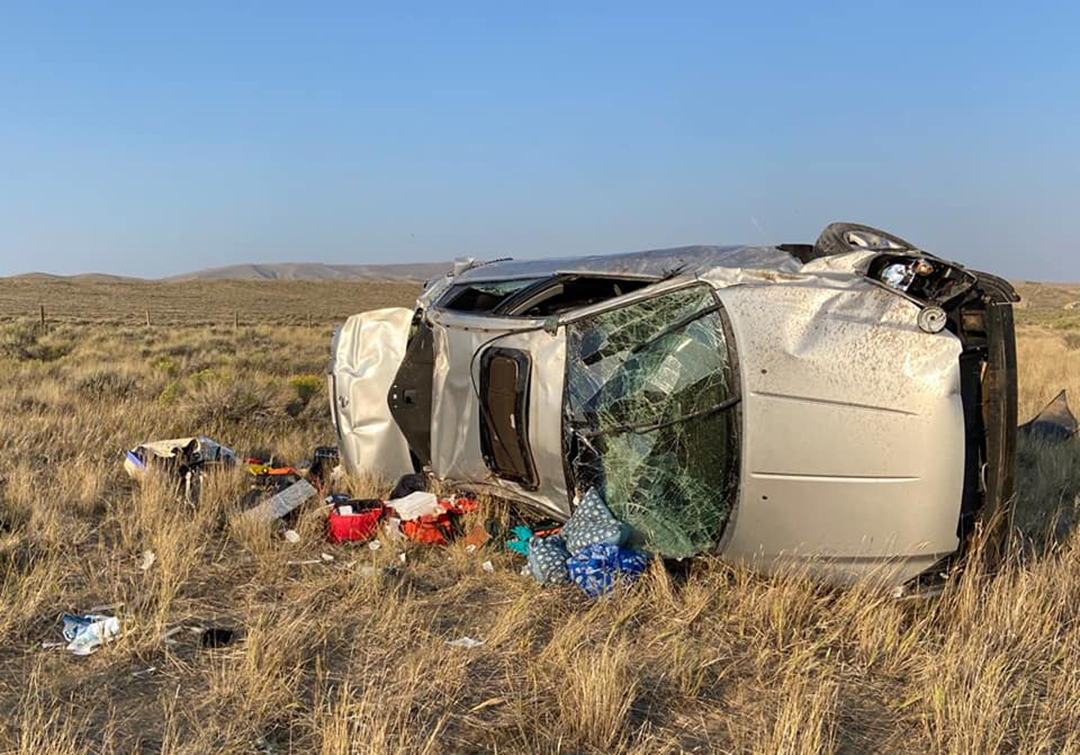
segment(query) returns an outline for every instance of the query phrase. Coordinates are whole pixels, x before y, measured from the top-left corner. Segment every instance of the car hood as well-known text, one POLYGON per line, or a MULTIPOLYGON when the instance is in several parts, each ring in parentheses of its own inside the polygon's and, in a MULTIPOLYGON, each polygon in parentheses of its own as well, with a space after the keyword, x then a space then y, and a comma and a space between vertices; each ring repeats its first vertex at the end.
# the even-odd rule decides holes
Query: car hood
POLYGON ((959 372, 960 341, 950 333, 927 334, 916 326, 917 306, 861 279, 807 285, 741 286, 718 291, 735 331, 743 383, 744 452, 739 503, 720 548, 729 557, 753 561, 765 570, 805 562, 800 553, 848 567, 854 578, 880 566, 884 555, 900 555, 900 570, 915 575, 957 548, 957 521, 963 485, 964 429, 959 372))

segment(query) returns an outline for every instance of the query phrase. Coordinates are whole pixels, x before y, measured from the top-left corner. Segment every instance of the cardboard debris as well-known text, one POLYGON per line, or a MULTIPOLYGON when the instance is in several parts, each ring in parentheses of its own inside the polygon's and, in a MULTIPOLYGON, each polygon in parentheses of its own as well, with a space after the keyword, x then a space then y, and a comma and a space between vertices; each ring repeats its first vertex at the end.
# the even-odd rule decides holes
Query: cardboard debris
POLYGON ((462 541, 467 552, 473 552, 477 550, 487 543, 492 537, 483 526, 477 526, 470 531, 462 541))

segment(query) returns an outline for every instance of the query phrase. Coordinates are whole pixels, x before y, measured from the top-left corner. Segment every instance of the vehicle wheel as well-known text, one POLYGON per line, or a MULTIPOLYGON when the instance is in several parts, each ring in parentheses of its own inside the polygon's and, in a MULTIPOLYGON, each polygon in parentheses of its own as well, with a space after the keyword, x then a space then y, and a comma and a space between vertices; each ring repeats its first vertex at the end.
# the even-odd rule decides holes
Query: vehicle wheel
POLYGON ((874 227, 853 223, 837 222, 829 225, 822 231, 814 245, 815 256, 822 257, 862 250, 889 251, 913 250, 919 248, 905 240, 874 227))

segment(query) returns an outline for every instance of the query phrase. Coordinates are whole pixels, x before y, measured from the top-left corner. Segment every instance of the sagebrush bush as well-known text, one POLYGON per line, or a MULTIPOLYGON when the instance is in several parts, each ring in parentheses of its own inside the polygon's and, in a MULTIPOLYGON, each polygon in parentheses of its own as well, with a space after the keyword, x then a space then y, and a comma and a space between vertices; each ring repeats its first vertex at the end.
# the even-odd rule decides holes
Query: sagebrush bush
POLYGON ((70 353, 74 346, 73 342, 57 335, 51 335, 49 329, 36 324, 22 322, 0 327, 0 356, 21 361, 39 361, 46 362, 56 360, 70 353))
POLYGON ((291 377, 289 383, 295 390, 299 400, 306 403, 314 396, 321 392, 325 384, 324 379, 317 375, 311 375, 310 374, 291 377))
POLYGON ((135 393, 137 389, 137 380, 131 376, 111 370, 98 370, 78 379, 76 383, 76 388, 79 393, 88 398, 98 400, 109 398, 126 399, 135 393))

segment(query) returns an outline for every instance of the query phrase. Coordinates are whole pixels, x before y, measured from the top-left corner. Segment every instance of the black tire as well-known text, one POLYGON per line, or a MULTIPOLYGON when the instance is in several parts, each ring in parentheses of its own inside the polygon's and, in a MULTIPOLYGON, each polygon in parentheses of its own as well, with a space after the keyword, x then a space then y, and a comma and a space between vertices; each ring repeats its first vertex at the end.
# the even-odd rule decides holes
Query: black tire
MULTIPOLYGON (((822 231, 814 245, 815 257, 823 257, 852 252, 868 248, 847 242, 846 234, 853 231, 876 235, 886 241, 901 247, 906 250, 914 250, 918 248, 913 244, 899 237, 876 228, 870 226, 853 223, 836 222, 829 225, 822 231)), ((889 248, 883 245, 880 251, 889 251, 889 248)))

